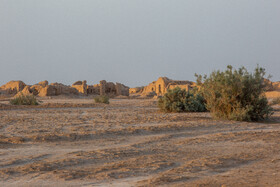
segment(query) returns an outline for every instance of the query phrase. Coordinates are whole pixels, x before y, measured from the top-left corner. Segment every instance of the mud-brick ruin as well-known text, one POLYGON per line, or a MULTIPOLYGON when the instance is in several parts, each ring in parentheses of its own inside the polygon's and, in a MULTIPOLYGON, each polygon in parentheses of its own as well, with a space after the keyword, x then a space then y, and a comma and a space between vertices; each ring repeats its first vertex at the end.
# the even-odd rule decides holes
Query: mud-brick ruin
MULTIPOLYGON (((130 88, 120 83, 107 82, 106 80, 102 80, 98 83, 100 84, 88 85, 86 81, 78 81, 74 83, 70 86, 59 83, 53 83, 49 84, 48 81, 43 81, 33 85, 27 85, 22 81, 11 81, 0 87, 0 95, 10 96, 21 95, 29 95, 29 94, 41 97, 49 96, 70 95, 82 96, 99 95, 107 95, 111 97, 119 96, 152 97, 157 97, 162 96, 166 93, 168 89, 173 89, 177 87, 188 90, 192 89, 197 86, 194 82, 188 81, 173 80, 166 77, 161 77, 146 86, 133 88, 130 88)), ((272 82, 268 80, 264 80, 270 84, 266 90, 266 96, 270 98, 280 97, 280 82, 272 82)))
POLYGON ((146 86, 142 88, 131 88, 130 91, 131 94, 140 94, 143 96, 162 96, 166 93, 168 89, 173 89, 177 87, 181 88, 182 89, 186 89, 187 91, 195 87, 195 83, 190 81, 187 81, 173 80, 166 77, 161 77, 156 81, 154 81, 147 86, 146 86))
POLYGON ((0 94, 7 95, 21 95, 19 94, 28 95, 33 95, 43 97, 47 96, 70 95, 84 95, 82 96, 91 95, 97 95, 120 96, 129 96, 129 87, 119 83, 108 82, 102 79, 99 84, 91 85, 87 85, 87 81, 78 81, 70 86, 59 83, 53 83, 49 84, 48 81, 43 81, 38 83, 34 85, 27 85, 22 81, 11 81, 4 85, 0 87, 0 94))

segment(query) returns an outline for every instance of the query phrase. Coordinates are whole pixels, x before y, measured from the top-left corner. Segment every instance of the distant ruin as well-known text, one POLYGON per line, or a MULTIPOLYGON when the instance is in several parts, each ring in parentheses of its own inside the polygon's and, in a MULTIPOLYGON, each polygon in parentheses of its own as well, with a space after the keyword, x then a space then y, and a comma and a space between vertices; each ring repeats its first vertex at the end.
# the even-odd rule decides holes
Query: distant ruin
POLYGON ((194 82, 188 81, 173 80, 166 77, 161 77, 156 81, 154 81, 148 85, 142 88, 138 87, 139 88, 131 88, 130 91, 131 94, 140 94, 143 96, 162 96, 166 93, 168 89, 173 89, 177 87, 179 87, 182 89, 186 89, 187 91, 191 89, 197 85, 194 82))
POLYGON ((20 94, 27 95, 31 94, 37 96, 43 97, 47 96, 70 95, 80 95, 84 96, 89 95, 99 95, 118 96, 122 95, 123 96, 129 96, 129 87, 119 83, 108 82, 102 79, 99 84, 91 85, 87 85, 87 81, 78 81, 74 83, 70 86, 59 83, 53 83, 49 84, 48 81, 43 81, 33 85, 27 85, 21 81, 11 81, 0 87, 0 94, 7 95, 18 95, 20 94))
MULTIPOLYGON (((118 96, 126 96, 133 95, 131 96, 150 97, 157 97, 162 96, 166 93, 168 89, 173 89, 177 87, 188 90, 193 89, 197 85, 193 82, 189 81, 173 80, 166 77, 159 77, 158 80, 154 81, 146 86, 141 87, 131 88, 120 83, 107 82, 106 80, 102 80, 98 83, 100 84, 88 85, 86 81, 77 81, 70 86, 59 83, 50 83, 50 85, 48 81, 43 81, 33 85, 27 85, 22 81, 11 81, 0 87, 0 95, 9 96, 13 96, 21 94, 26 95, 30 94, 41 97, 49 96, 70 95, 78 96, 103 95, 107 95, 111 97, 118 96)), ((280 82, 272 82, 268 80, 264 80, 268 82, 268 86, 266 89, 266 97, 273 98, 280 97, 280 82)))
POLYGON ((280 97, 280 81, 276 82, 272 82, 269 80, 265 79, 266 83, 268 83, 268 87, 266 88, 266 92, 265 94, 267 98, 276 98, 280 97))

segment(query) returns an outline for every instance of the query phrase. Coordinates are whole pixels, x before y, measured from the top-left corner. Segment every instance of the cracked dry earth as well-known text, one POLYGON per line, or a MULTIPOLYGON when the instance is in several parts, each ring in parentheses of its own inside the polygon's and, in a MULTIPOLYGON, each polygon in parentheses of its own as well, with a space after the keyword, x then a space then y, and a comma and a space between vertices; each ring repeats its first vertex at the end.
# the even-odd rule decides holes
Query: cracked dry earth
POLYGON ((165 114, 158 111, 155 100, 112 99, 110 105, 91 105, 92 99, 81 100, 75 99, 62 100, 68 102, 70 107, 61 107, 59 99, 54 100, 44 100, 41 107, 24 107, 17 108, 1 107, 0 112, 0 186, 223 186, 280 186, 280 111, 275 111, 271 121, 263 123, 236 122, 212 119, 209 113, 195 113, 165 114), (57 107, 42 107, 47 104, 58 102, 57 107), (75 105, 80 102, 87 105, 75 105))

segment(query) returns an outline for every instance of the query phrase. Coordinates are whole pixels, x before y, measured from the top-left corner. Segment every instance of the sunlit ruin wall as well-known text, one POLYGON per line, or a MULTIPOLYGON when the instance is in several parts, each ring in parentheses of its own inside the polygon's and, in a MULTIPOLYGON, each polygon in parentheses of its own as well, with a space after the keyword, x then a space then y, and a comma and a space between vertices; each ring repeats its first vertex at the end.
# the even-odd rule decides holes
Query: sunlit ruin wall
POLYGON ((122 95, 123 96, 129 96, 129 87, 119 83, 108 82, 103 80, 98 84, 92 85, 88 85, 86 81, 78 81, 74 83, 70 86, 59 83, 53 83, 49 84, 48 81, 43 81, 38 83, 34 85, 27 85, 22 81, 11 81, 0 87, 0 94, 3 95, 10 95, 10 96, 19 94, 28 95, 33 95, 42 97, 47 96, 70 95, 80 95, 84 96, 89 95, 99 95, 118 96, 122 95))

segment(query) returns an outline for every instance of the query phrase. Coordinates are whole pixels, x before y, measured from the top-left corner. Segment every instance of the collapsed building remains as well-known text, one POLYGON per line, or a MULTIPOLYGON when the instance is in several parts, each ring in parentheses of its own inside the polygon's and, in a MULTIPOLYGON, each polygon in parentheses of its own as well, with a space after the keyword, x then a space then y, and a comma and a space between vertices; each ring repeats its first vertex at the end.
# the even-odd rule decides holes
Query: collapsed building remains
POLYGON ((161 77, 156 81, 154 81, 148 85, 143 88, 134 88, 130 89, 130 93, 139 94, 140 94, 143 96, 162 96, 166 93, 168 89, 173 89, 177 87, 179 87, 182 89, 186 89, 187 91, 195 86, 195 83, 194 83, 190 81, 185 81, 173 80, 166 77, 161 77))
POLYGON ((120 96, 118 95, 129 96, 129 87, 119 83, 107 82, 103 79, 99 84, 91 85, 87 85, 87 81, 79 81, 75 82, 72 86, 65 85, 61 83, 53 83, 49 84, 48 81, 42 81, 37 84, 33 85, 27 85, 21 81, 11 81, 4 85, 0 87, 0 94, 9 95, 17 95, 21 94, 26 95, 30 94, 42 97, 47 96, 70 95, 99 95, 120 96))

